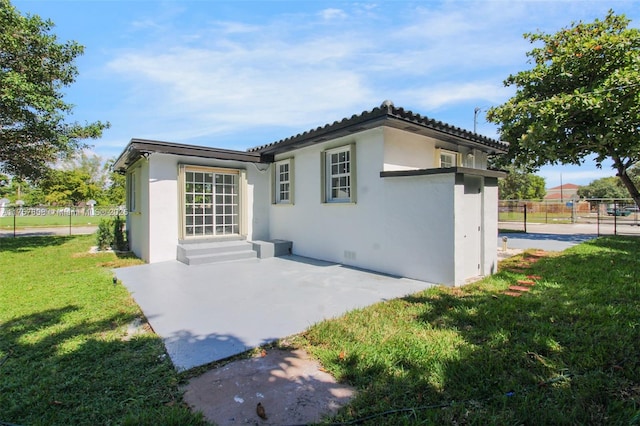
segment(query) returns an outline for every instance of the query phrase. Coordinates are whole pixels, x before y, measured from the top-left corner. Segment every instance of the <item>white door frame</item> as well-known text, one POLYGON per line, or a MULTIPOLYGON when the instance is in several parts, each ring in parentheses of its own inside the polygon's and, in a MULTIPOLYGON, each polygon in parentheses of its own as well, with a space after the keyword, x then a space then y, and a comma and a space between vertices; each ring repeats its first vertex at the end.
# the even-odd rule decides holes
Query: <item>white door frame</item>
POLYGON ((195 165, 181 164, 179 168, 179 240, 204 239, 221 239, 239 237, 246 237, 246 170, 195 165), (233 176, 231 180, 225 176, 233 176), (200 173, 203 178, 197 178, 200 173))

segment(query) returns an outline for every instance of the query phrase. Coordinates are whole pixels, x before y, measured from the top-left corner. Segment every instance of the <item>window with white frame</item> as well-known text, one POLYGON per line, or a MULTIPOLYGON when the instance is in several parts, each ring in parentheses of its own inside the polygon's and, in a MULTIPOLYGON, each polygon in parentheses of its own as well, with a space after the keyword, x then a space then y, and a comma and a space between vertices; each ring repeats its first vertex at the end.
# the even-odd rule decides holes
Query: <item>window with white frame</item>
POLYGON ((354 202, 354 153, 351 145, 347 146, 325 151, 324 155, 325 167, 325 202, 354 202))
POLYGON ((458 166, 458 153, 450 151, 440 150, 439 157, 440 168, 447 168, 454 167, 458 166))
POLYGON ((292 192, 293 186, 293 165, 291 159, 275 162, 275 203, 280 204, 292 204, 293 200, 293 196, 292 192))

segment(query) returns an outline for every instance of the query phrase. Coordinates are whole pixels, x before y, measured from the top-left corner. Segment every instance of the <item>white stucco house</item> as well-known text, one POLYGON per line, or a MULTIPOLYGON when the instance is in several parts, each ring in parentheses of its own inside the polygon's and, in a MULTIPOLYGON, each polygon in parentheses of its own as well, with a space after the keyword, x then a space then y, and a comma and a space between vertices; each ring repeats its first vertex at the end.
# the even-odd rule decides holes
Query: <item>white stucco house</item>
POLYGON ((189 264, 210 260, 226 249, 235 251, 240 244, 261 249, 249 242, 289 241, 288 249, 294 254, 399 276, 448 285, 461 285, 470 278, 494 273, 497 269, 497 181, 504 173, 487 168, 487 156, 506 153, 507 144, 404 110, 387 101, 372 110, 275 142, 240 151, 139 139, 132 139, 115 163, 114 168, 127 174, 127 226, 130 249, 149 263, 179 259, 189 264))

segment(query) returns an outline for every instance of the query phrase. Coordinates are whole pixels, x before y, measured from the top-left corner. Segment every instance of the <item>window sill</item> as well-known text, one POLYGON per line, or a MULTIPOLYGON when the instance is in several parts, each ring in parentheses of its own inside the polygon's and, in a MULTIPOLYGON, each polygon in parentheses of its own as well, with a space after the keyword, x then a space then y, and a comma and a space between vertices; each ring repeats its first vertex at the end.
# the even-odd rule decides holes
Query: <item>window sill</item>
POLYGON ((321 203, 323 205, 345 205, 349 206, 356 205, 357 203, 353 201, 326 201, 321 203))

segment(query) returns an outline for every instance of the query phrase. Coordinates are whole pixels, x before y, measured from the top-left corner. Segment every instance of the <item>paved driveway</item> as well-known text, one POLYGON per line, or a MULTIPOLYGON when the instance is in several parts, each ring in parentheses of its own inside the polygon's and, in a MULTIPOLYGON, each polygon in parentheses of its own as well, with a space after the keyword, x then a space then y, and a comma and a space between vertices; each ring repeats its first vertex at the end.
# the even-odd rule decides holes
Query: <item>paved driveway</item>
POLYGON ((163 338, 168 353, 177 369, 184 370, 228 357, 272 341, 303 331, 311 325, 326 319, 338 316, 353 309, 418 292, 434 285, 419 281, 382 275, 325 262, 294 256, 276 258, 204 265, 190 266, 174 261, 123 268, 115 270, 116 275, 130 291, 156 333, 163 338))
MULTIPOLYGON (((507 248, 518 249, 540 249, 548 251, 562 251, 573 246, 597 237, 597 229, 596 225, 588 224, 539 224, 528 224, 527 233, 500 233, 498 236, 498 245, 499 251, 502 246, 502 237, 507 237, 507 248)), ((508 229, 508 224, 501 223, 499 227, 508 229)))

